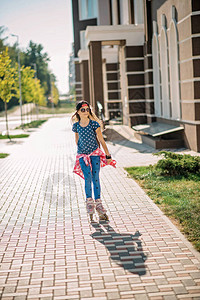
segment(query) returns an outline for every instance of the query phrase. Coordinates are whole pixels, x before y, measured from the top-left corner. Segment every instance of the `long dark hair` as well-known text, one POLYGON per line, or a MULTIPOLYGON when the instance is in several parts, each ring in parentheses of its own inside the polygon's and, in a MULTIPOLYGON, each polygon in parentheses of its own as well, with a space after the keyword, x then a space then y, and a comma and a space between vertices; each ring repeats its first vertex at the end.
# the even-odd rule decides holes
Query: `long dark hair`
POLYGON ((91 110, 90 104, 86 101, 84 100, 80 101, 79 101, 76 106, 76 111, 73 115, 72 117, 72 121, 75 119, 79 120, 77 121, 80 122, 80 117, 78 113, 79 109, 85 104, 88 105, 89 109, 89 114, 88 119, 90 115, 94 118, 94 116, 91 110))

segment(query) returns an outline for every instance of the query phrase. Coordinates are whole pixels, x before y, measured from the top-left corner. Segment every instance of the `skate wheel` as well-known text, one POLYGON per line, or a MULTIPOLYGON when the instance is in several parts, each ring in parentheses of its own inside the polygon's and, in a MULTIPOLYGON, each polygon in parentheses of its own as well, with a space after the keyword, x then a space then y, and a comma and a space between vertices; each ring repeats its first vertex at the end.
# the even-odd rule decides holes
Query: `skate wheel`
POLYGON ((102 221, 109 221, 109 219, 107 215, 108 214, 103 214, 99 216, 99 220, 102 221))

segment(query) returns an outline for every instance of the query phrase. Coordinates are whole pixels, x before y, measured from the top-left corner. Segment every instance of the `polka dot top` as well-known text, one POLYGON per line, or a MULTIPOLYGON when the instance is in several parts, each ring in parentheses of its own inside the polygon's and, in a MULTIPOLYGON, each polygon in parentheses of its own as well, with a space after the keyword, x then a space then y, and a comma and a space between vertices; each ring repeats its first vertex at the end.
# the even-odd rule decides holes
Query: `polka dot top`
POLYGON ((80 126, 79 122, 74 123, 72 129, 72 131, 78 133, 79 137, 78 142, 78 148, 77 153, 80 154, 89 154, 96 150, 98 148, 98 144, 96 140, 96 130, 99 126, 100 127, 99 123, 90 119, 89 124, 85 127, 80 126))

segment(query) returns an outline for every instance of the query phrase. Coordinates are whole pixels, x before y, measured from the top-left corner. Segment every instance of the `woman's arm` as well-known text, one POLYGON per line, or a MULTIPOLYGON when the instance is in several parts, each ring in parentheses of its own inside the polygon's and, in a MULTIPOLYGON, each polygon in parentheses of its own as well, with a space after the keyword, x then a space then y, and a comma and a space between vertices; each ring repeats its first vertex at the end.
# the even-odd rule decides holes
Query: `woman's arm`
POLYGON ((78 133, 75 132, 75 141, 77 145, 78 143, 79 136, 78 133))
MULTIPOLYGON (((106 155, 110 155, 109 151, 106 144, 101 131, 100 127, 96 129, 96 131, 97 137, 103 148, 106 155)), ((112 160, 113 159, 107 159, 107 161, 109 164, 112 160)))

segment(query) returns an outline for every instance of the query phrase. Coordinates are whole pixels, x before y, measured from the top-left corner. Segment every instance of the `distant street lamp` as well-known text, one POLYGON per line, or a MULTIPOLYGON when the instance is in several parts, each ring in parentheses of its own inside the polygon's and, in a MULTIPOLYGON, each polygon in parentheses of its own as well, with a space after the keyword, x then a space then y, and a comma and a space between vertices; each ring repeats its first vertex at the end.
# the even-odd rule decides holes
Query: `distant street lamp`
POLYGON ((19 80, 19 84, 20 100, 20 104, 21 120, 21 125, 23 129, 23 124, 22 109, 22 101, 21 86, 21 69, 20 60, 20 56, 19 41, 19 36, 14 34, 11 34, 11 36, 13 36, 17 38, 18 54, 18 68, 19 80))

